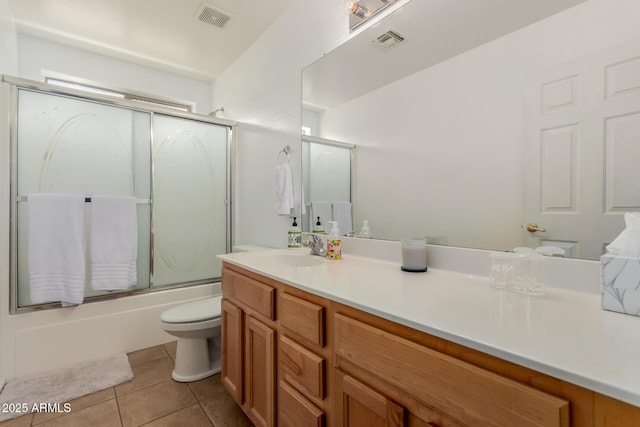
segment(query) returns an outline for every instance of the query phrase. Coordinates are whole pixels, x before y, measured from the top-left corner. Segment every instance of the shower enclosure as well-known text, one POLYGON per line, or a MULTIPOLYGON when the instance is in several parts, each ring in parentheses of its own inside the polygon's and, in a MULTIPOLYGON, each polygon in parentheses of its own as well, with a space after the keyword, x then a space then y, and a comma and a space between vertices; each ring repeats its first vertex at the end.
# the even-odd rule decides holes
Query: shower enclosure
MULTIPOLYGON (((215 256, 229 251, 231 242, 230 212, 231 175, 234 123, 201 115, 173 111, 168 108, 90 95, 15 78, 4 77, 2 85, 9 85, 10 118, 11 270, 11 313, 61 306, 55 302, 33 305, 30 298, 28 266, 29 193, 62 193, 81 194, 86 197, 85 215, 91 215, 91 195, 134 196, 137 201, 138 248, 136 285, 124 291, 94 291, 87 279, 85 285, 85 302, 174 287, 214 282, 220 279, 221 265, 215 256)), ((91 274, 87 262, 87 278, 91 274)))

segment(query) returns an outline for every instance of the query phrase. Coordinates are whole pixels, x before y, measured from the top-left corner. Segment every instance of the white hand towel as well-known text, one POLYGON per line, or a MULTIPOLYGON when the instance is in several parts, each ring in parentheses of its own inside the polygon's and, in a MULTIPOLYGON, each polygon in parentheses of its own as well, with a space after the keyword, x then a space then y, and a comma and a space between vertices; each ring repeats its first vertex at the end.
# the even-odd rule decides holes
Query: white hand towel
POLYGON ((351 208, 351 203, 346 201, 335 201, 332 203, 333 209, 333 220, 338 222, 338 227, 342 235, 347 234, 353 231, 352 219, 351 208))
POLYGON ((331 227, 327 222, 333 220, 332 210, 332 206, 331 202, 323 201, 312 201, 311 204, 312 215, 311 222, 314 226, 320 216, 320 221, 326 232, 329 233, 331 227))
POLYGON ((132 197, 92 196, 91 213, 91 285, 94 290, 124 290, 137 283, 137 220, 136 199, 132 197))
POLYGON ((82 304, 84 297, 85 272, 84 237, 84 196, 65 194, 29 194, 28 199, 29 217, 28 258, 31 300, 33 304, 55 301, 61 301, 64 306, 82 304))
POLYGON ((275 190, 275 210, 278 215, 290 215, 291 211, 294 207, 293 185, 290 165, 286 163, 276 165, 275 190))

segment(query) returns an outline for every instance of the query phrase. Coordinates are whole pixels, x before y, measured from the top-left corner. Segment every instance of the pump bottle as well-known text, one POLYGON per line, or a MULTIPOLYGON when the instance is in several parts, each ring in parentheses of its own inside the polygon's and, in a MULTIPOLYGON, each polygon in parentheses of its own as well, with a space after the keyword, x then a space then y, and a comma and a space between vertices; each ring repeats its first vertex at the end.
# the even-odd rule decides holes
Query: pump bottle
POLYGON ((296 217, 294 217, 293 222, 291 227, 288 231, 288 248, 301 248, 301 230, 298 226, 296 221, 296 217))
POLYGON ((358 237, 363 238, 372 238, 372 235, 369 228, 368 224, 368 220, 363 220, 363 222, 361 230, 359 234, 358 233, 358 237))
POLYGON ((337 221, 328 221, 331 226, 331 230, 329 236, 327 240, 327 258, 339 260, 342 259, 342 252, 340 234, 337 221))
POLYGON ((318 215, 317 220, 317 221, 315 225, 312 230, 313 233, 325 233, 325 230, 320 221, 320 217, 318 215))

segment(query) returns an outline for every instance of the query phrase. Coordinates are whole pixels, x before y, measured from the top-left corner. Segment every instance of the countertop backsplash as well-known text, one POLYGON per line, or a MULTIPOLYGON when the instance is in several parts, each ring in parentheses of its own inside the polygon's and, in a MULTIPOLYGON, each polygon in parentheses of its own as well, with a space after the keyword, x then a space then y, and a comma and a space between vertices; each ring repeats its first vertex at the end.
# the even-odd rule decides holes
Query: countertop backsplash
MULTIPOLYGON (((545 257, 544 266, 544 286, 593 294, 600 294, 600 263, 596 261, 553 257, 545 257)), ((488 277, 490 268, 490 261, 489 254, 493 251, 434 245, 428 245, 428 267, 433 268, 458 272, 471 275, 488 277)), ((343 237, 342 241, 344 257, 350 254, 401 264, 401 243, 397 241, 391 241, 343 237)))

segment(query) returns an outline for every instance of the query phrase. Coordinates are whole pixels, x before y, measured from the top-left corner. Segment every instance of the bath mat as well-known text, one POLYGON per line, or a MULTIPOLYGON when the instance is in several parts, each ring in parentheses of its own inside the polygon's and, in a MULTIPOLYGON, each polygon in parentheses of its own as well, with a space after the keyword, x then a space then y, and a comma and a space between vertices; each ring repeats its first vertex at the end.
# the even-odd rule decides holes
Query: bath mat
POLYGON ((0 421, 20 416, 32 412, 69 412, 70 408, 69 401, 76 398, 105 389, 130 380, 134 377, 126 354, 119 354, 104 359, 82 363, 70 368, 40 375, 7 383, 0 394, 0 421))

